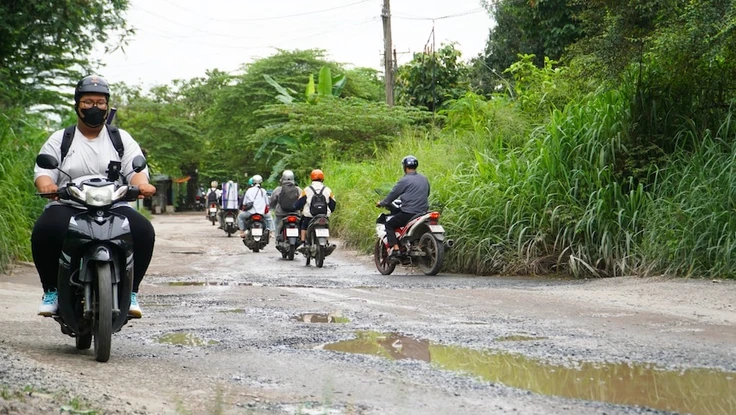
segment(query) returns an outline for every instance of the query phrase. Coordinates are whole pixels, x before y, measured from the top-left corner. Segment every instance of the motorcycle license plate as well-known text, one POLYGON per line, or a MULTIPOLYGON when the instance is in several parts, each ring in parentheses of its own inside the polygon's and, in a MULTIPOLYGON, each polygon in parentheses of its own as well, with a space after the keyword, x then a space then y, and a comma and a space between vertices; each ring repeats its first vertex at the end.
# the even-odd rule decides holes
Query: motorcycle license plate
POLYGON ((429 228, 432 233, 444 233, 444 228, 440 225, 429 225, 429 228))
POLYGON ((210 207, 209 212, 215 213, 217 212, 217 208, 211 208, 210 207))
POLYGON ((263 235, 263 229, 259 228, 255 228, 251 229, 251 234, 255 237, 259 237, 263 235))
POLYGON ((286 231, 286 236, 289 237, 297 237, 299 236, 299 232, 298 229, 294 228, 287 228, 286 231))
POLYGON ((329 229, 325 228, 317 228, 316 227, 315 232, 316 237, 321 238, 325 238, 329 237, 329 229))
POLYGON ((225 218, 225 222, 228 223, 234 223, 234 218, 230 217, 226 217, 228 218, 225 218))

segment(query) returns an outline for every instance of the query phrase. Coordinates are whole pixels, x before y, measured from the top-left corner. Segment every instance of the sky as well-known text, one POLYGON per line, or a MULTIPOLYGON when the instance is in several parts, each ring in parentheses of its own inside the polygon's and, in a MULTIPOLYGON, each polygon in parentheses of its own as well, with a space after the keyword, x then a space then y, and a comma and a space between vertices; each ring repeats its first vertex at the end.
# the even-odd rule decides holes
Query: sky
MULTIPOLYGON (((326 50, 330 59, 352 66, 383 68, 383 30, 380 16, 383 0, 131 0, 126 16, 128 22, 136 31, 129 44, 123 49, 103 56, 100 48, 97 52, 103 63, 99 73, 113 83, 141 84, 145 87, 168 83, 174 79, 187 79, 204 76, 207 69, 217 69, 237 74, 243 64, 275 54, 278 49, 301 49, 318 48, 326 50)), ((410 61, 412 53, 422 51, 430 38, 433 26, 437 48, 444 42, 456 42, 466 60, 483 51, 492 21, 487 11, 481 8, 479 0, 391 0, 393 42, 399 65, 410 61)))

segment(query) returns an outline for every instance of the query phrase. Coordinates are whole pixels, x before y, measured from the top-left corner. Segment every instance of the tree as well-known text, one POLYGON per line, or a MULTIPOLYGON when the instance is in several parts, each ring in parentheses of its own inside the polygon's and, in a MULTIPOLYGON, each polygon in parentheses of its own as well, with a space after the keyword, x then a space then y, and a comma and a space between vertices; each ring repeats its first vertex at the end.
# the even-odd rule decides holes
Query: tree
POLYGON ((473 76, 479 89, 487 93, 495 86, 502 73, 514 63, 520 54, 535 55, 534 64, 541 69, 545 65, 544 61, 545 57, 558 61, 563 55, 567 47, 583 35, 583 30, 576 17, 581 5, 568 5, 568 0, 491 0, 484 3, 496 22, 496 26, 491 29, 484 53, 474 65, 473 76))
POLYGON ((0 3, 0 109, 13 105, 30 106, 36 104, 44 104, 59 107, 65 103, 64 94, 57 92, 59 87, 64 88, 75 84, 95 62, 87 57, 95 44, 115 39, 115 44, 108 46, 107 50, 124 45, 133 31, 127 26, 123 16, 129 5, 129 0, 69 0, 65 1, 5 1, 0 3))
POLYGON ((461 54, 453 44, 446 44, 433 53, 426 52, 414 54, 412 61, 399 67, 396 87, 398 94, 398 102, 404 105, 409 105, 427 108, 431 111, 439 110, 446 101, 457 98, 465 94, 469 88, 465 83, 466 65, 460 61, 461 54))

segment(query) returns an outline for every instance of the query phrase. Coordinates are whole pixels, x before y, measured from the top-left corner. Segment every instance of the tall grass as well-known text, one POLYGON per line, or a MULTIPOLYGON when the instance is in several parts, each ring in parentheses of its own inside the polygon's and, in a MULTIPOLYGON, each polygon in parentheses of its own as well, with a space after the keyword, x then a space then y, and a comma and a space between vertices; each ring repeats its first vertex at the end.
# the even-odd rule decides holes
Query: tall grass
POLYGON ((33 170, 35 157, 46 137, 46 132, 39 126, 40 119, 12 110, 0 115, 0 272, 6 272, 12 259, 30 260, 30 236, 33 225, 45 202, 34 195, 35 189, 33 185, 33 170))
POLYGON ((436 140, 410 131, 374 159, 355 164, 331 163, 327 166, 328 182, 336 190, 340 204, 334 220, 338 232, 345 241, 368 252, 373 242, 373 220, 380 211, 372 207, 378 197, 371 191, 376 187, 386 191, 402 175, 399 162, 406 153, 418 156, 421 172, 428 176, 432 185, 431 204, 443 211, 441 220, 456 245, 448 258, 446 270, 480 274, 503 273, 569 273, 575 275, 611 276, 640 273, 664 273, 688 276, 736 277, 736 260, 730 253, 736 246, 736 178, 736 138, 730 114, 717 133, 680 132, 679 139, 692 141, 679 147, 696 151, 681 150, 657 172, 657 181, 646 189, 632 179, 617 177, 614 170, 632 128, 630 95, 617 91, 599 92, 554 111, 543 125, 535 125, 505 99, 486 101, 470 95, 454 104, 446 115, 448 128, 436 140))

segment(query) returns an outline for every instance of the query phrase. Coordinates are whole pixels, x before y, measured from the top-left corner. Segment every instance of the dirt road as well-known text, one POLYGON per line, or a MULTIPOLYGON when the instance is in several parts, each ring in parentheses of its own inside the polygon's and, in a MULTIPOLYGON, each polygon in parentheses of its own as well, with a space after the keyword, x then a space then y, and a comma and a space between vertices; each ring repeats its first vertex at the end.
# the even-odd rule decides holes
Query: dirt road
POLYGON ((736 283, 625 278, 583 281, 559 279, 453 276, 424 277, 401 270, 386 278, 376 272, 370 259, 338 248, 321 269, 305 267, 301 255, 293 262, 282 260, 272 245, 257 254, 247 251, 237 236, 229 238, 197 213, 154 217, 157 239, 153 263, 139 295, 145 318, 130 323, 114 336, 111 362, 96 363, 90 351, 77 352, 72 339, 61 334, 56 322, 35 315, 41 292, 35 269, 20 265, 12 275, 0 276, 0 413, 93 413, 208 414, 471 414, 502 413, 543 414, 604 414, 653 413, 736 414, 736 283))

